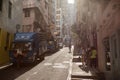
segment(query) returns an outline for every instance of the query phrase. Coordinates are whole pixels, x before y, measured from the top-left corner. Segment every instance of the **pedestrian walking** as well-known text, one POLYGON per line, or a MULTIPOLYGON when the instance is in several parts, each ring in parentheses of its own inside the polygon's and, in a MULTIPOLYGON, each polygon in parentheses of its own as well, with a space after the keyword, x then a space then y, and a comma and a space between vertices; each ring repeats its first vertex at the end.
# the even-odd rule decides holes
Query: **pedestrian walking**
POLYGON ((71 41, 68 46, 69 48, 69 53, 71 53, 71 41))
POLYGON ((82 60, 82 50, 79 45, 80 50, 79 48, 78 53, 80 61, 81 63, 82 60))
POLYGON ((71 38, 69 38, 68 45, 69 49, 69 53, 71 53, 71 38))
POLYGON ((89 66, 90 66, 90 57, 91 51, 89 47, 86 51, 86 65, 89 66))
POLYGON ((85 51, 83 47, 82 50, 82 66, 85 66, 85 51))

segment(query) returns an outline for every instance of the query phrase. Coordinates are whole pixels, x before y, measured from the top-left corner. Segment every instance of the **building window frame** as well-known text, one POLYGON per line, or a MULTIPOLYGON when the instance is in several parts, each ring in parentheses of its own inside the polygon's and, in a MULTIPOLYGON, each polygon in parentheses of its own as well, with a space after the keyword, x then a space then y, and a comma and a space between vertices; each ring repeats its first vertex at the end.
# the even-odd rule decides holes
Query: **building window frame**
POLYGON ((12 2, 10 0, 9 3, 8 14, 9 19, 13 18, 12 17, 12 2))
POLYGON ((0 12, 2 12, 3 4, 3 0, 0 0, 0 12))
POLYGON ((27 8, 24 12, 24 17, 30 17, 31 13, 29 12, 32 12, 28 9, 27 8))

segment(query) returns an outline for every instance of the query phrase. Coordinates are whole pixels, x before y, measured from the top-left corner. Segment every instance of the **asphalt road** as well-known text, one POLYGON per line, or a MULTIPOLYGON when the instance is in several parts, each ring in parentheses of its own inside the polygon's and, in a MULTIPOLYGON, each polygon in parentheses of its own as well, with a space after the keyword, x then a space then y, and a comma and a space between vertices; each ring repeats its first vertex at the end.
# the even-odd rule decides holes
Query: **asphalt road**
POLYGON ((13 66, 10 67, 2 70, 0 70, 0 80, 68 80, 69 76, 70 66, 70 61, 72 57, 72 54, 70 53, 68 53, 68 48, 64 48, 59 51, 55 53, 48 56, 46 56, 45 60, 36 65, 30 64, 23 65, 20 69, 18 69, 13 66))

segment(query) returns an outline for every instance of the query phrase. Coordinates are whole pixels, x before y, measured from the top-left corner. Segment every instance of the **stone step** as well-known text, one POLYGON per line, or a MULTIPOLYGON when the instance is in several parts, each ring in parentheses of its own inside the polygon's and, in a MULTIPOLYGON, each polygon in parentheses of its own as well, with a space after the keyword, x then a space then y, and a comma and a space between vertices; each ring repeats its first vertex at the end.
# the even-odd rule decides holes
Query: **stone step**
POLYGON ((76 58, 75 58, 71 61, 74 62, 80 62, 80 60, 76 58))
POLYGON ((71 78, 74 79, 98 79, 98 77, 96 76, 88 76, 84 75, 86 76, 80 75, 71 75, 71 78))

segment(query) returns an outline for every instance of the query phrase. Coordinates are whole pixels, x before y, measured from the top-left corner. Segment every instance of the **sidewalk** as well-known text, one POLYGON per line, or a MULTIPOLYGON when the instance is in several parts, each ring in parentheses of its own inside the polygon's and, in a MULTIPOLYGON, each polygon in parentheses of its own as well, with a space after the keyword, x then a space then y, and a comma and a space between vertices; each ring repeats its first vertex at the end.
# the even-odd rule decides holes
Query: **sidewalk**
POLYGON ((0 70, 8 67, 14 65, 11 63, 5 63, 7 64, 0 65, 0 70))
POLYGON ((98 76, 95 74, 99 72, 98 71, 94 69, 92 69, 92 70, 85 66, 86 67, 82 67, 82 62, 81 64, 80 60, 78 56, 74 56, 73 58, 72 65, 72 69, 71 80, 98 80, 98 76))

